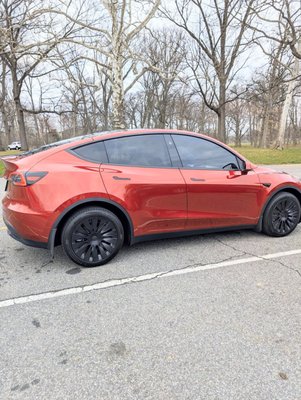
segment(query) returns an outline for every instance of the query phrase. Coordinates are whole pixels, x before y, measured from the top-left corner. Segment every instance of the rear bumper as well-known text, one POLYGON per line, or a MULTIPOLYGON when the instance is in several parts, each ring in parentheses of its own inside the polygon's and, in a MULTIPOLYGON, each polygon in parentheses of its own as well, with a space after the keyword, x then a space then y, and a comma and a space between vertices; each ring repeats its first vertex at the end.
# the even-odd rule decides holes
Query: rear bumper
POLYGON ((40 242, 27 239, 18 234, 16 230, 3 218, 4 222, 7 227, 8 230, 8 234, 14 239, 20 242, 25 245, 33 247, 48 249, 48 243, 46 242, 40 242))
POLYGON ((16 197, 16 199, 12 199, 7 195, 3 198, 2 203, 3 220, 13 233, 13 237, 17 236, 22 238, 29 243, 43 242, 47 248, 52 222, 52 214, 34 209, 30 206, 30 202, 24 194, 24 199, 16 197))
POLYGON ((32 209, 26 204, 11 200, 7 195, 2 201, 3 218, 4 222, 8 229, 8 234, 14 239, 28 246, 40 248, 49 249, 52 257, 54 254, 55 241, 57 229, 52 227, 55 217, 56 217, 54 213, 42 213, 32 209))

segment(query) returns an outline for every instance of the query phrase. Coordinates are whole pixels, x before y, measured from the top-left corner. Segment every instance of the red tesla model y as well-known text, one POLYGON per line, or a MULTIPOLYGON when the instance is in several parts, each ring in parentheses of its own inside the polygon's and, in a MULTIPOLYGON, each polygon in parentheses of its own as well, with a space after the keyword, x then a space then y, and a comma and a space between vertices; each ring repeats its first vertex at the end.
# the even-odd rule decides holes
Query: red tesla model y
POLYGON ((146 240, 226 230, 251 229, 273 236, 284 236, 292 232, 300 221, 301 181, 287 174, 256 166, 225 145, 211 138, 192 132, 168 130, 136 130, 98 133, 57 142, 16 156, 3 159, 5 166, 6 194, 3 200, 3 217, 11 236, 25 244, 50 249, 52 255, 56 246, 61 244, 69 257, 76 263, 88 267, 104 264, 113 258, 125 242, 131 244, 146 240))

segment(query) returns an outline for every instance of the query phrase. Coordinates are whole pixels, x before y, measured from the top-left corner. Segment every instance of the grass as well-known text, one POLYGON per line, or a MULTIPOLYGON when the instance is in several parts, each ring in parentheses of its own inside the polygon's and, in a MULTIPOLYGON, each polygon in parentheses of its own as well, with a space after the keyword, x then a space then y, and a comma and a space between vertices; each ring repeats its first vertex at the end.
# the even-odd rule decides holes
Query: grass
MULTIPOLYGON (((18 154, 21 152, 17 150, 13 150, 11 151, 0 151, 0 157, 5 156, 18 154)), ((4 171, 4 167, 2 162, 1 161, 0 159, 0 177, 1 177, 4 171)))
POLYGON ((301 163, 301 146, 293 146, 286 148, 282 150, 264 149, 254 148, 250 146, 245 146, 240 147, 236 147, 232 146, 235 150, 252 162, 256 164, 269 164, 273 165, 282 164, 296 164, 301 163))

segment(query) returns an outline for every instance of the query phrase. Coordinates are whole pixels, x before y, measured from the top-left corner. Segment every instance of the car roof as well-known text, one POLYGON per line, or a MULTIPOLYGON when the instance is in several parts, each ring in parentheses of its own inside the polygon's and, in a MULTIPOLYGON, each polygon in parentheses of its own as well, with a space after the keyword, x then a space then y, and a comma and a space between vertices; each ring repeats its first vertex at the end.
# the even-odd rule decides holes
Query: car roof
MULTIPOLYGON (((162 129, 158 128, 150 129, 142 129, 136 128, 138 129, 130 129, 118 130, 102 132, 96 132, 91 135, 92 141, 104 140, 114 138, 126 136, 136 135, 153 134, 183 134, 201 137, 205 139, 211 140, 220 143, 211 137, 206 135, 195 132, 185 130, 169 129, 162 129)), ((76 142, 72 143, 76 146, 76 142)))
MULTIPOLYGON (((214 138, 207 135, 191 131, 186 130, 170 129, 162 129, 158 128, 150 129, 145 129, 139 128, 141 129, 129 129, 110 131, 95 133, 92 136, 92 141, 104 140, 114 138, 133 135, 154 134, 181 134, 191 136, 199 137, 208 140, 217 144, 227 149, 241 159, 247 161, 247 159, 239 153, 227 145, 221 142, 214 138)), ((75 147, 82 144, 80 141, 79 143, 73 142, 71 147, 75 147)))
MULTIPOLYGON (((186 130, 170 129, 164 129, 157 128, 153 129, 128 129, 95 133, 93 134, 92 141, 104 140, 112 138, 119 137, 134 135, 153 134, 179 134, 198 137, 211 141, 221 146, 226 148, 230 151, 235 154, 240 158, 245 159, 242 155, 238 153, 233 149, 228 146, 222 142, 214 138, 207 135, 196 132, 186 130)), ((82 144, 80 143, 73 142, 71 147, 75 146, 82 144)))
POLYGON ((40 159, 51 155, 56 152, 74 148, 97 141, 110 139, 134 135, 155 134, 181 134, 198 137, 211 141, 226 148, 240 158, 246 160, 244 157, 231 148, 215 139, 206 135, 184 130, 168 129, 130 129, 96 132, 91 134, 74 137, 56 142, 43 146, 40 148, 25 152, 15 158, 22 159, 27 158, 27 156, 32 156, 35 160, 36 156, 40 159))

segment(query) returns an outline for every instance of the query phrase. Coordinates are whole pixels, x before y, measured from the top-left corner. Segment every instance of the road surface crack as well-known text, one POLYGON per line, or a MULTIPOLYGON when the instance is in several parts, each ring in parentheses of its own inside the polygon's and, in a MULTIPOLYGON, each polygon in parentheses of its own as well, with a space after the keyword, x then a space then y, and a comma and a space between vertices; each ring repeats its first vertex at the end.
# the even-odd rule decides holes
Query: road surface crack
POLYGON ((240 253, 239 255, 246 255, 256 257, 262 260, 266 261, 270 261, 282 266, 285 268, 295 272, 301 277, 301 272, 297 269, 294 268, 287 265, 283 262, 277 259, 267 258, 263 256, 258 255, 253 253, 244 251, 245 250, 238 249, 234 246, 224 242, 224 241, 218 238, 215 238, 216 241, 225 246, 232 249, 233 250, 240 253))

